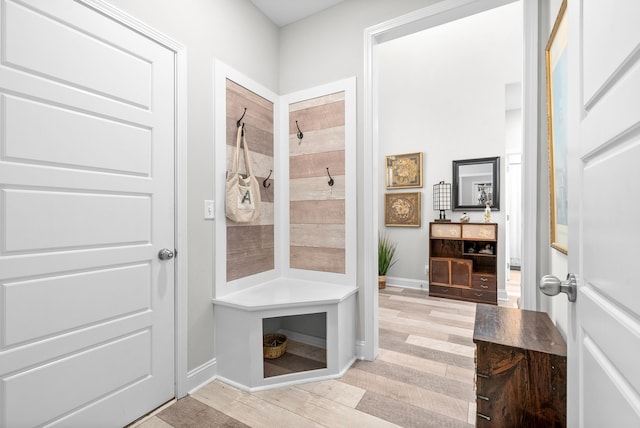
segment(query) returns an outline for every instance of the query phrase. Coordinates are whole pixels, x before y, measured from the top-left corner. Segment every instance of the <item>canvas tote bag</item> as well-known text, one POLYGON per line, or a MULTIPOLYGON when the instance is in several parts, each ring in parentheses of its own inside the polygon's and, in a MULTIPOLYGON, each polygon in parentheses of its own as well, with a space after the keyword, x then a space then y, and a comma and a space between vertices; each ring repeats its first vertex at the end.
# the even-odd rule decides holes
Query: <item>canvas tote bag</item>
POLYGON ((258 182, 253 174, 249 154, 249 150, 243 130, 243 125, 237 129, 236 147, 233 160, 232 170, 227 172, 226 183, 226 217, 235 222, 250 222, 254 220, 259 216, 261 200, 258 182), (244 154, 246 179, 238 172, 239 156, 241 140, 244 147, 244 154))

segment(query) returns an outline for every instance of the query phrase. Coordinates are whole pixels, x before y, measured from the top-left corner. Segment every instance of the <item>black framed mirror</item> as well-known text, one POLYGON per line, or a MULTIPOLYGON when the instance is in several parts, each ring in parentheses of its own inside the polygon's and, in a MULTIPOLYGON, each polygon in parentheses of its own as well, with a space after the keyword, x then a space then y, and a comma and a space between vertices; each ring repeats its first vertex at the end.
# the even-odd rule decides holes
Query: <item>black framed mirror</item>
POLYGON ((485 209, 488 201, 492 210, 499 210, 500 203, 499 157, 488 157, 484 158, 461 160, 456 160, 452 162, 453 166, 453 182, 452 189, 453 211, 480 211, 485 209))

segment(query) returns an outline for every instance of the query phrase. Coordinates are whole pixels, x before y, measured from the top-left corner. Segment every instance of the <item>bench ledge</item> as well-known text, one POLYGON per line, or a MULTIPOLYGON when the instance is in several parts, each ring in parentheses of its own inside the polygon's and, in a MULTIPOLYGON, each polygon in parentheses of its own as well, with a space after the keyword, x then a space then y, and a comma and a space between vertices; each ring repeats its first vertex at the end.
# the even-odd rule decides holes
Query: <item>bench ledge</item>
POLYGON ((256 311, 268 309, 310 306, 326 304, 337 304, 357 292, 357 287, 323 282, 319 282, 289 278, 278 278, 237 292, 228 294, 222 297, 213 299, 213 304, 250 311, 256 311))

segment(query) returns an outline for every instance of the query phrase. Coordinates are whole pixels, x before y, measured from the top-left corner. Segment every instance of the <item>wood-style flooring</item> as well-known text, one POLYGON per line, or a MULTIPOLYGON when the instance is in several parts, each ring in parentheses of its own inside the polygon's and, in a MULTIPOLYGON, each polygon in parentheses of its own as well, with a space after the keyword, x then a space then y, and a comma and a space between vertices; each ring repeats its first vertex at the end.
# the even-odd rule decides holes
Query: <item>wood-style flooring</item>
MULTIPOLYGON (((247 393, 219 381, 212 382, 191 395, 177 401, 135 425, 140 428, 245 427, 421 427, 473 427, 475 422, 474 366, 474 346, 472 338, 476 304, 429 297, 426 291, 389 286, 379 292, 379 356, 374 362, 357 361, 341 379, 310 383, 253 393, 247 393)), ((513 305, 512 300, 504 305, 513 305)))

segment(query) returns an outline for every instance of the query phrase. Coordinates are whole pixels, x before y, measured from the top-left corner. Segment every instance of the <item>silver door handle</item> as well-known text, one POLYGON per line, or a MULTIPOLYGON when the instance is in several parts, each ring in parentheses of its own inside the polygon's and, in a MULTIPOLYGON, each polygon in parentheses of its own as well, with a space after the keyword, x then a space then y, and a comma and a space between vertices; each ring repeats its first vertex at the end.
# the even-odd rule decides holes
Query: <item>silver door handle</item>
POLYGON ((173 258, 174 256, 174 252, 166 248, 164 248, 160 250, 158 254, 158 258, 161 260, 169 260, 173 258))
POLYGON ((569 273, 566 280, 562 281, 553 275, 546 275, 540 280, 539 288, 545 295, 554 296, 562 292, 567 294, 569 302, 575 302, 577 295, 577 281, 574 274, 569 273))

